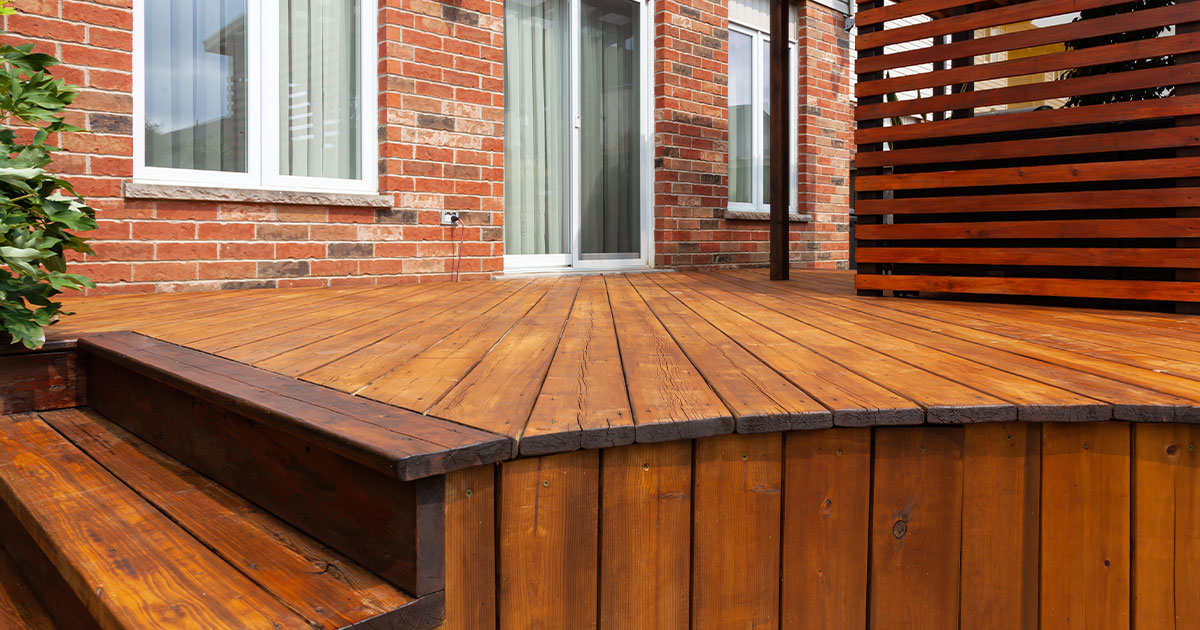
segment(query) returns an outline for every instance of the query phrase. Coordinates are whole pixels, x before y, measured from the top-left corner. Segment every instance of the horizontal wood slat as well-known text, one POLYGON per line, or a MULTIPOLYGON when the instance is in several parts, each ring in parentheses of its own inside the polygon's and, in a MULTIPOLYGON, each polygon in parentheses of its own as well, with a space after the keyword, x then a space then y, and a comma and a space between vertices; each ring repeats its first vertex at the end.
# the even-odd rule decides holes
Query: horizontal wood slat
POLYGON ((856 40, 857 50, 863 50, 943 35, 973 31, 990 27, 1001 26, 1080 11, 1125 4, 1130 0, 1038 0, 996 8, 966 12, 962 14, 921 23, 862 34, 856 40))
POLYGON ((1200 5, 1190 1, 1152 8, 1125 0, 1034 0, 967 4, 954 0, 897 0, 865 6, 866 22, 856 44, 863 53, 858 61, 856 190, 858 291, 865 296, 888 292, 1020 295, 1126 301, 1176 303, 1171 308, 1191 310, 1184 302, 1200 302, 1200 193, 1200 5))
POLYGON ((1069 23, 1061 25, 1027 30, 880 55, 860 57, 856 62, 856 72, 862 75, 894 68, 900 68, 939 61, 968 58, 998 52, 1023 49, 1062 42, 1180 23, 1194 18, 1194 8, 1183 5, 1178 5, 1069 23))
POLYGON ((861 199, 855 212, 860 215, 1031 211, 1119 209, 1134 208, 1174 208, 1200 205, 1200 188, 1137 189, 1106 191, 1082 191, 1078 192, 909 198, 897 199, 861 199))
POLYGON ((855 88, 857 98, 863 97, 1008 77, 1017 77, 1031 74, 1190 52, 1200 51, 1200 32, 1169 37, 1164 37, 1020 58, 1006 61, 960 67, 892 77, 858 83, 855 88))
POLYGON ((1200 238, 1200 217, 1167 219, 1116 219, 1041 221, 1036 222, 1016 221, 1001 221, 950 223, 897 224, 862 225, 858 227, 858 237, 867 240, 960 239, 1049 239, 1074 238, 1200 238))
POLYGON ((859 104, 854 115, 860 121, 922 113, 1035 101, 1081 95, 1090 95, 1200 81, 1200 63, 1124 72, 982 90, 875 104, 859 104))
POLYGON ((1092 266, 1200 268, 1200 249, 1104 248, 997 248, 861 247, 856 250, 857 262, 977 265, 982 264, 1032 266, 1092 266))
POLYGON ((856 133, 856 141, 860 146, 877 143, 952 137, 977 134, 1040 130, 1061 127, 1183 117, 1200 115, 1200 96, 1177 96, 1149 101, 1137 101, 1069 108, 927 122, 918 124, 869 128, 860 128, 856 133))
POLYGON ((1046 278, 928 276, 890 275, 861 275, 856 276, 856 288, 865 289, 983 294, 1056 296, 1063 297, 1090 297, 1105 296, 1117 299, 1180 301, 1200 301, 1200 282, 1134 281, 1046 278))
POLYGON ((865 152, 856 157, 856 166, 861 168, 939 163, 952 163, 1030 157, 1036 157, 1183 147, 1200 144, 1200 126, 1067 136, 1039 139, 986 142, 941 147, 865 152))
POLYGON ((905 1, 879 7, 861 10, 855 17, 855 22, 860 28, 902 18, 927 14, 933 14, 977 3, 979 0, 907 0, 905 1))
POLYGON ((1110 162, 952 171, 859 177, 857 185, 859 191, 897 190, 1021 184, 1046 184, 1076 182, 1097 182, 1130 179, 1151 179, 1200 177, 1200 158, 1175 158, 1171 159, 1110 162))

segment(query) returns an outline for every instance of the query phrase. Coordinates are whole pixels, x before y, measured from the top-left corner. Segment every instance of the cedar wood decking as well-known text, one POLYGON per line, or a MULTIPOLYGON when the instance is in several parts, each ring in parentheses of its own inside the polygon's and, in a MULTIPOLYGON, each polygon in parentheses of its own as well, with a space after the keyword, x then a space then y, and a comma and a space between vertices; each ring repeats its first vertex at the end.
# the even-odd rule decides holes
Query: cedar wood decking
POLYGON ((52 329, 60 336, 126 330, 511 438, 512 456, 701 437, 733 432, 750 433, 826 427, 1000 421, 1200 421, 1200 316, 854 296, 848 272, 797 271, 788 282, 768 282, 764 269, 720 272, 657 273, 365 287, 285 289, 84 298, 69 301, 74 314, 52 329))

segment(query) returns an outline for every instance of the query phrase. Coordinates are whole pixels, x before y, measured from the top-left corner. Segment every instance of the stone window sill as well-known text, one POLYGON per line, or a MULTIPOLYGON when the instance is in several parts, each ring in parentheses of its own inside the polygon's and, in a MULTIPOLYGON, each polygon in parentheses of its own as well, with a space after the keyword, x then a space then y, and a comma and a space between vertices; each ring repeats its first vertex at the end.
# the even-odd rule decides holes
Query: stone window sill
POLYGON ((128 199, 202 201, 294 205, 309 205, 380 208, 392 208, 393 200, 392 196, 364 193, 335 193, 246 189, 141 183, 125 181, 123 185, 123 196, 128 199))
MULTIPOLYGON (((763 211, 742 211, 726 210, 724 218, 730 220, 770 221, 770 213, 763 211)), ((788 218, 790 223, 806 223, 812 221, 812 215, 791 213, 788 218)))

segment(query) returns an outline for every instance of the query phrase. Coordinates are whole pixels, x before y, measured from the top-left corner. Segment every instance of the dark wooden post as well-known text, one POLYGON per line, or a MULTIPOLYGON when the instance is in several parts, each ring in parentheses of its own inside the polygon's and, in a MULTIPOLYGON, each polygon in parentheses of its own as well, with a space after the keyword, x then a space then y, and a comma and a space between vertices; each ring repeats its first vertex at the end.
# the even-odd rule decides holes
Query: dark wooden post
POLYGON ((789 8, 791 0, 772 0, 770 18, 770 86, 769 90, 770 110, 770 200, 770 276, 772 280, 788 280, 790 258, 788 218, 791 182, 797 175, 791 169, 791 157, 790 152, 794 139, 790 137, 789 121, 790 117, 789 62, 788 48, 789 36, 789 8))

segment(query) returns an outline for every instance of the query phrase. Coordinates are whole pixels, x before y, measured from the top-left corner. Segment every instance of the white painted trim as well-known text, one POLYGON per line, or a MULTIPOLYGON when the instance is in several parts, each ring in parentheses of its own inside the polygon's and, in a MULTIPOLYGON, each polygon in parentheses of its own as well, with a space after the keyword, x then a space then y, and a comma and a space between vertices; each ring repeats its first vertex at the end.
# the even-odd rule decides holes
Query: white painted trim
POLYGON ((537 254, 515 255, 505 254, 504 259, 504 270, 509 271, 522 271, 567 268, 571 266, 571 254, 537 254))
POLYGON ((368 0, 360 0, 361 57, 360 98, 361 168, 360 179, 351 180, 328 178, 285 176, 278 174, 279 144, 278 124, 264 125, 264 121, 278 121, 279 59, 278 29, 267 27, 279 21, 279 0, 247 0, 246 19, 247 49, 247 169, 244 173, 145 166, 145 8, 151 0, 135 0, 134 13, 133 89, 134 110, 133 127, 134 183, 285 191, 368 193, 378 193, 378 129, 379 125, 378 82, 378 34, 376 5, 368 0))

